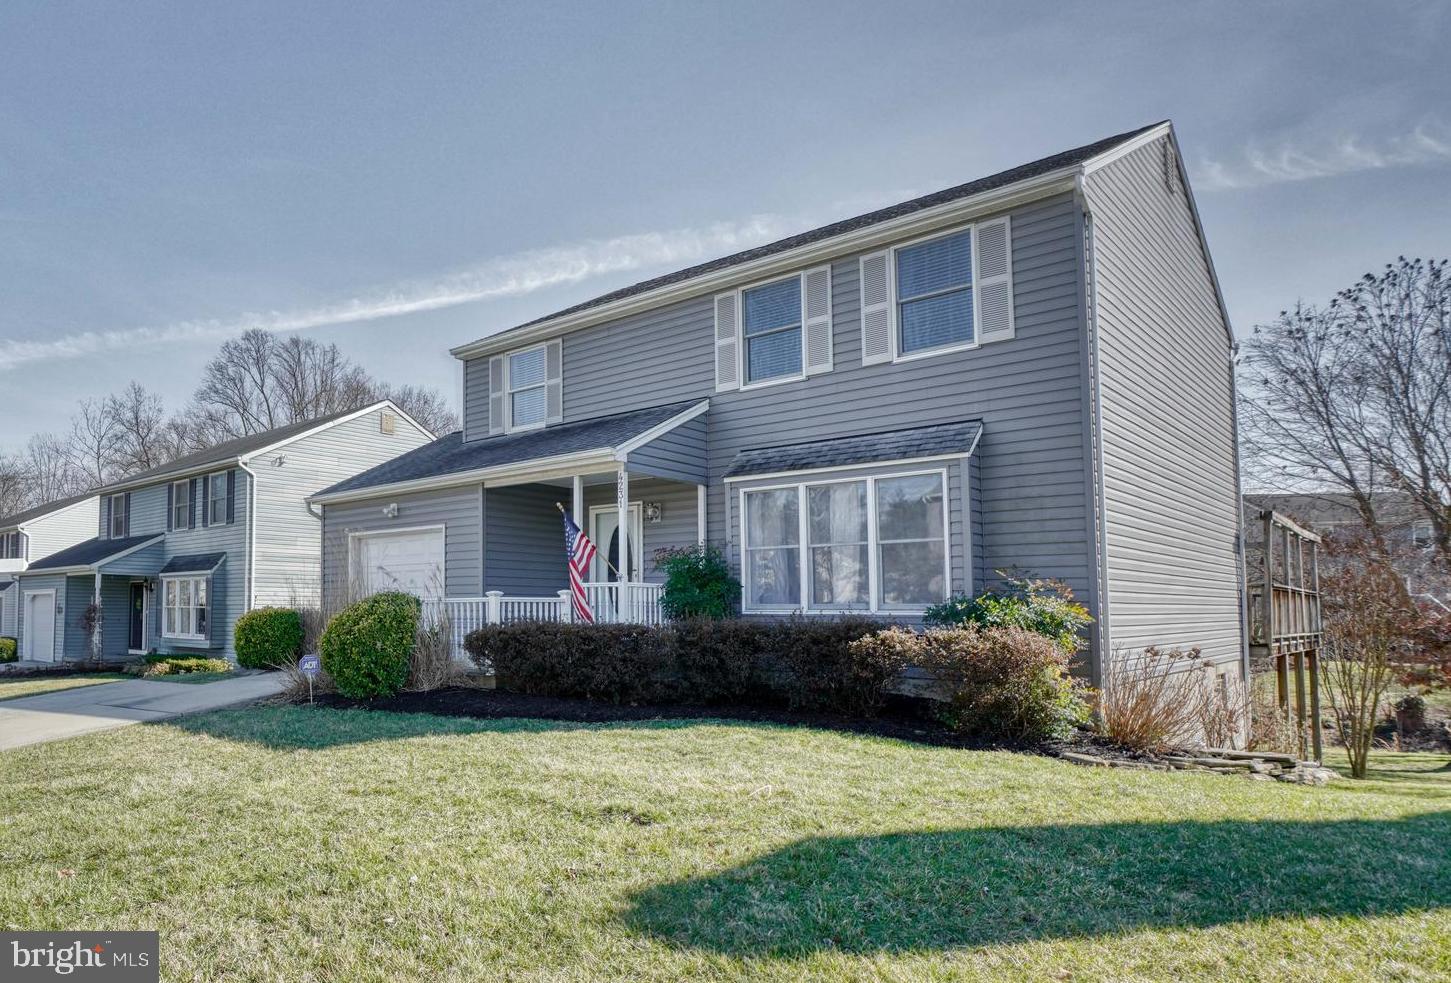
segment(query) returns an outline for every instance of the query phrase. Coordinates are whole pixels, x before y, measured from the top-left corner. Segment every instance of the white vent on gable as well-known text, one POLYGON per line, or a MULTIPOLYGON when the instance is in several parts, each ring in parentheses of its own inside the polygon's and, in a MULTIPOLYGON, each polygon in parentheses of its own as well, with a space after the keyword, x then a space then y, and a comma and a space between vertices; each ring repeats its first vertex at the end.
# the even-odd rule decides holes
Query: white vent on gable
POLYGON ((396 418, 394 414, 386 412, 380 413, 380 433, 387 435, 391 435, 395 433, 396 427, 396 418))

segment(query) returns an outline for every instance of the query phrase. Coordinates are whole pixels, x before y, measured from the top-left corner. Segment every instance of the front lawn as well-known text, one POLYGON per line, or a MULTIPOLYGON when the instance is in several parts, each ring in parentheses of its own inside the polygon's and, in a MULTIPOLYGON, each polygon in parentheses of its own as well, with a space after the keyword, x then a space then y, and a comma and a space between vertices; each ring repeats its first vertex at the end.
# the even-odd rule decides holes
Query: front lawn
POLYGON ((237 709, 0 754, 0 921, 21 929, 159 928, 164 979, 751 980, 1419 980, 1451 977, 1451 772, 1446 755, 1384 756, 1372 781, 1313 789, 1210 775, 1083 768, 1036 756, 921 746, 875 737, 755 724, 687 721, 599 725, 477 720, 302 707, 237 709))
POLYGON ((0 701, 32 696, 87 686, 124 680, 130 677, 121 673, 104 672, 100 673, 39 675, 11 678, 0 676, 0 701))

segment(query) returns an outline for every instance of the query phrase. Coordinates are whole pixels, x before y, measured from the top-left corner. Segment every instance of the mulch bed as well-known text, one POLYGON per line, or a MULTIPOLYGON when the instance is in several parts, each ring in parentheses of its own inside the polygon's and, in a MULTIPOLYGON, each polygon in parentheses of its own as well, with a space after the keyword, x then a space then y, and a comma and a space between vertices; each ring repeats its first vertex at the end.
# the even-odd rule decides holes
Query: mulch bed
POLYGON ((1045 747, 995 744, 961 736, 923 716, 918 702, 905 699, 893 701, 880 716, 868 719, 755 706, 710 706, 683 704, 653 705, 621 705, 588 700, 529 695, 491 689, 453 687, 427 692, 404 692, 392 697, 373 700, 352 700, 336 694, 316 695, 316 703, 333 708, 362 709, 485 719, 519 718, 586 723, 609 723, 674 720, 727 720, 807 727, 890 738, 937 746, 977 749, 998 749, 1052 753, 1045 747))

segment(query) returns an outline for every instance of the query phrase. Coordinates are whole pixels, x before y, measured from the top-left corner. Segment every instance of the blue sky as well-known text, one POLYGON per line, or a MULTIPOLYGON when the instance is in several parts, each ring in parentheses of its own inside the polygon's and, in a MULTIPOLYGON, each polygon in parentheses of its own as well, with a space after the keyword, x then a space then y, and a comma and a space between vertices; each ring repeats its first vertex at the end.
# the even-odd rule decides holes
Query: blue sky
POLYGON ((64 428, 77 398, 113 392, 135 378, 181 407, 218 340, 251 325, 294 328, 339 345, 379 378, 456 389, 449 347, 632 281, 952 184, 1166 117, 1175 120, 1234 323, 1241 335, 1299 297, 1318 300, 1397 255, 1451 254, 1450 3, 1213 3, 527 4, 61 4, 16 2, 0 10, 0 450, 17 449, 32 432, 64 428))

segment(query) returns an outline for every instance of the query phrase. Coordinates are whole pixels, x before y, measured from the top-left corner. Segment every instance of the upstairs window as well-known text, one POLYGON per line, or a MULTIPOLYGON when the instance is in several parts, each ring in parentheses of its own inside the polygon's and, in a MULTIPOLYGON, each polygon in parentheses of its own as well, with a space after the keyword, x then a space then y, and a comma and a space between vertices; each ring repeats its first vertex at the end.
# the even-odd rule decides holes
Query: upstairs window
POLYGON ((209 511, 208 520, 210 525, 219 525, 227 523, 228 475, 225 471, 218 474, 211 475, 208 484, 208 507, 209 511))
POLYGON ((109 537, 113 539, 126 538, 126 497, 124 493, 111 496, 109 500, 109 537))
POLYGON ((742 320, 745 348, 746 384, 774 379, 801 377, 803 368, 801 277, 793 277, 744 291, 742 320))
POLYGON ((544 345, 509 355, 507 361, 507 386, 510 429, 521 429, 545 424, 547 413, 547 377, 546 354, 544 345))
POLYGON ((896 253, 896 300, 898 311, 898 353, 904 355, 972 344, 974 339, 972 236, 969 230, 901 248, 896 253))
POLYGON ((190 493, 191 483, 188 479, 172 483, 171 516, 171 527, 177 530, 189 528, 190 523, 190 493))

